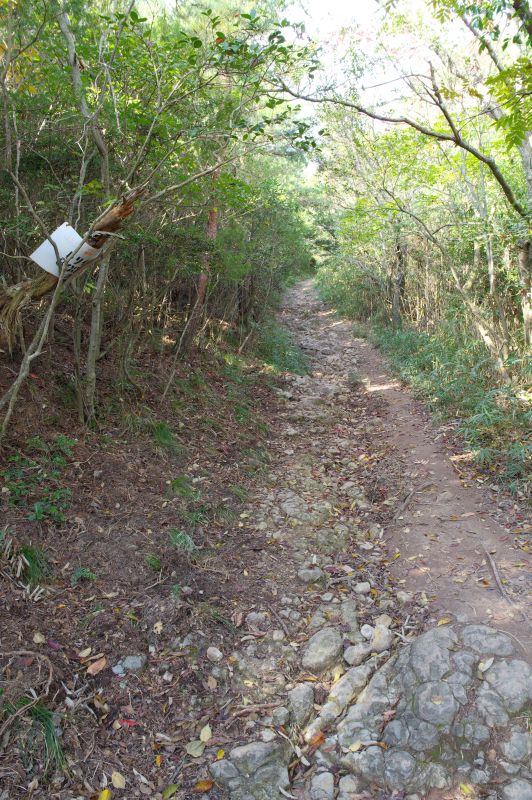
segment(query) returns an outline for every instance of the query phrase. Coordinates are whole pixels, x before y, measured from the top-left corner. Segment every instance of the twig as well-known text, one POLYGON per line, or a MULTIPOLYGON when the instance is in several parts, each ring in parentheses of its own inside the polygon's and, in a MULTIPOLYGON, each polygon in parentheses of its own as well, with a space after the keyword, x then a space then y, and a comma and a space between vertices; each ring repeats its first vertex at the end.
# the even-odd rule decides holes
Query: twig
POLYGON ((290 638, 290 634, 285 622, 282 619, 276 610, 271 606, 268 607, 270 611, 275 617, 281 626, 286 636, 290 638))
POLYGON ((508 602, 512 602, 503 586, 496 564, 494 560, 485 547, 483 545, 483 548, 486 560, 491 569, 494 578, 498 588, 501 594, 508 602))
POLYGON ((413 489, 409 493, 399 508, 394 515, 393 520, 394 522, 399 518, 406 508, 414 494, 418 493, 429 487, 433 485, 433 481, 430 481, 422 485, 413 489))
POLYGON ((13 714, 9 714, 5 722, 0 728, 0 741, 9 726, 19 717, 24 715, 27 711, 48 695, 53 677, 53 668, 50 659, 45 655, 37 653, 33 651, 21 650, 17 651, 10 651, 2 653, 2 657, 31 656, 44 660, 48 666, 49 673, 44 692, 34 698, 28 703, 20 707, 13 714))

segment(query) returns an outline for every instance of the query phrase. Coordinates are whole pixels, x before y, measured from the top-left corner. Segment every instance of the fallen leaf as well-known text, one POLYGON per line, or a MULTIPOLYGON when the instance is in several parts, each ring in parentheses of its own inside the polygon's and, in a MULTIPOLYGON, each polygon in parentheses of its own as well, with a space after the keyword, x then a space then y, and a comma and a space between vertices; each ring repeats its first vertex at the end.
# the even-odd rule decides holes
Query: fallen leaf
POLYGON ((90 655, 92 651, 92 647, 87 647, 77 653, 78 657, 82 659, 86 658, 90 655))
POLYGON ((121 773, 117 771, 113 771, 111 777, 111 781, 114 787, 120 789, 124 789, 126 785, 126 779, 121 773))
POLYGON ((214 690, 217 688, 218 684, 217 680, 212 676, 209 676, 207 680, 207 685, 210 690, 214 690))
POLYGON ((163 624, 160 620, 153 625, 153 629, 156 634, 160 634, 162 632, 163 628, 163 624))
POLYGON ((438 621, 437 626, 441 626, 449 624, 451 621, 451 619, 446 617, 443 617, 438 621))
POLYGON ((161 767, 162 761, 162 755, 158 754, 155 758, 155 762, 157 767, 161 767))
POLYGON ((352 752, 357 752, 361 749, 363 745, 361 741, 355 741, 348 749, 352 752))
POLYGON ((176 784, 171 784, 162 792, 162 796, 163 800, 168 800, 176 794, 178 788, 176 784))
POLYGON ((199 793, 200 792, 205 792, 210 791, 214 784, 214 781, 210 779, 205 779, 197 782, 194 787, 194 791, 199 793))
POLYGON ((107 665, 107 661, 104 656, 96 661, 90 664, 90 665, 87 669, 87 674, 92 676, 96 675, 104 669, 107 665))
POLYGON ((199 737, 200 741, 204 743, 208 742, 212 737, 212 732, 211 728, 209 724, 207 724, 201 729, 199 737))
POLYGON ((473 795, 474 791, 473 787, 469 784, 460 784, 460 787, 459 785, 460 790, 464 796, 469 796, 473 795))
POLYGON ((494 657, 492 657, 487 659, 480 662, 478 666, 478 672, 483 673, 489 669, 492 665, 494 661, 494 657))
POLYGON ((46 637, 43 634, 39 632, 35 632, 33 636, 33 642, 36 644, 42 644, 46 641, 46 637))
POLYGON ((98 795, 98 800, 111 800, 112 795, 110 790, 109 789, 105 789, 98 795))
POLYGON ((218 750, 216 756, 218 761, 224 758, 225 752, 223 749, 219 749, 221 750, 218 750))
POLYGON ((205 749, 205 742, 199 740, 195 740, 188 743, 185 748, 187 753, 191 756, 195 758, 199 758, 203 753, 205 749))

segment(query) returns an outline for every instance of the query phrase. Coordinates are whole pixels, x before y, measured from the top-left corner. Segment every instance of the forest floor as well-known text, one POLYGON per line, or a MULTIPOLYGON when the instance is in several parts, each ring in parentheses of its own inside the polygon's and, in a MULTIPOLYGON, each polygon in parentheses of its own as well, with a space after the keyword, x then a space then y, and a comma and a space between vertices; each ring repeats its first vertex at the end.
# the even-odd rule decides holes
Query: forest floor
MULTIPOLYGON (((0 727, 0 800, 28 797, 57 799, 113 798, 273 800, 285 796, 308 800, 371 798, 485 797, 524 800, 532 788, 526 768, 506 753, 522 728, 507 726, 519 703, 526 660, 532 656, 530 613, 531 568, 525 511, 476 470, 451 428, 435 426, 419 402, 391 376, 384 359, 369 342, 353 338, 352 326, 323 305, 309 280, 289 291, 279 317, 309 361, 308 375, 284 374, 273 388, 260 381, 249 384, 247 402, 239 398, 243 416, 262 414, 246 436, 228 422, 199 432, 188 418, 181 435, 189 450, 178 466, 151 457, 141 442, 114 436, 103 450, 83 441, 76 450, 75 504, 60 537, 44 525, 31 540, 52 554, 55 576, 68 576, 73 566, 91 567, 95 576, 62 583, 56 577, 39 603, 21 602, 18 584, 3 570, 1 650, 5 665, 2 686, 9 700, 33 690, 53 712, 53 741, 58 742, 68 770, 54 768, 52 754, 36 747, 39 720, 14 712, 0 727), (478 728, 489 727, 488 738, 461 766, 449 755, 447 771, 429 775, 425 752, 436 748, 428 730, 423 764, 401 750, 379 767, 374 764, 391 743, 346 734, 343 713, 372 675, 381 681, 394 652, 406 654, 416 635, 436 631, 418 669, 431 664, 430 680, 441 677, 432 657, 463 644, 462 662, 474 659, 469 649, 487 657, 476 670, 496 673, 514 694, 507 701, 499 688, 497 714, 478 728), (353 767, 334 758, 340 747, 356 760, 367 754, 373 764, 353 767), (184 519, 195 535, 167 544, 184 519), (354 683, 342 700, 337 686, 354 683)), ((236 400, 225 390, 196 404, 196 418, 227 413, 236 400)), ((433 700, 435 715, 462 702, 444 695, 433 700)), ((5 516, 16 537, 24 536, 24 524, 11 509, 5 516)), ((476 706, 477 686, 469 669, 468 708, 476 706)), ((393 706, 380 712, 381 730, 397 713, 393 706)))

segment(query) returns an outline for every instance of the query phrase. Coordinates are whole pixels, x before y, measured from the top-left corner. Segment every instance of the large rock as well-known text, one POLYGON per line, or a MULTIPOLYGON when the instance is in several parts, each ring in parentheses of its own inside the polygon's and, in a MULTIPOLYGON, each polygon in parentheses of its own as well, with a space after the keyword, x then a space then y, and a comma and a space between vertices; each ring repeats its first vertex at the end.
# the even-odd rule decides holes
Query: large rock
POLYGON ((502 793, 502 800, 532 800, 532 783, 526 780, 515 780, 503 788, 502 793))
POLYGON ((302 664, 303 668, 312 672, 320 673, 331 667, 337 662, 342 651, 342 638, 339 632, 333 628, 323 628, 311 637, 305 649, 302 659, 302 664))
POLYGON ((296 723, 302 727, 308 720, 312 714, 314 701, 314 690, 312 684, 308 683, 302 683, 296 685, 293 689, 288 692, 289 705, 296 723))
POLYGON ((284 745, 276 742, 254 742, 235 748, 230 752, 229 759, 220 760, 210 765, 210 771, 213 778, 219 786, 227 792, 232 800, 271 800, 282 796, 281 789, 285 790, 289 783, 287 766, 289 751, 284 745))

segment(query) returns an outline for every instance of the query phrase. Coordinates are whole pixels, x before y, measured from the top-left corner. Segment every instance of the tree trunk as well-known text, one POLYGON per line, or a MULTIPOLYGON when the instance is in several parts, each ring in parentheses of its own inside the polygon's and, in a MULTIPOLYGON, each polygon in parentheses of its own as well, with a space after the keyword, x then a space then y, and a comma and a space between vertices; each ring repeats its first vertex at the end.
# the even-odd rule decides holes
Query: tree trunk
POLYGON ((523 320, 523 334, 525 347, 530 347, 532 344, 532 244, 530 240, 524 240, 519 243, 518 261, 521 289, 521 305, 523 320))
MULTIPOLYGON (((202 265, 202 269, 199 276, 196 299, 191 313, 179 342, 178 346, 184 354, 188 352, 199 329, 203 313, 205 300, 210 276, 210 251, 206 250, 201 259, 202 265)), ((212 207, 209 212, 206 228, 206 237, 209 242, 215 241, 218 229, 219 211, 217 207, 212 207)), ((220 173, 220 169, 216 169, 212 174, 212 180, 216 181, 220 173)))
POLYGON ((394 328, 402 328, 404 306, 406 278, 406 248, 404 243, 399 236, 396 239, 396 266, 392 289, 392 317, 394 328))

